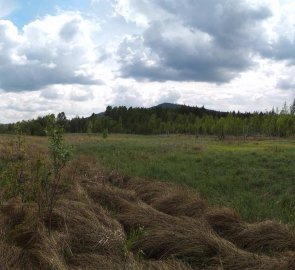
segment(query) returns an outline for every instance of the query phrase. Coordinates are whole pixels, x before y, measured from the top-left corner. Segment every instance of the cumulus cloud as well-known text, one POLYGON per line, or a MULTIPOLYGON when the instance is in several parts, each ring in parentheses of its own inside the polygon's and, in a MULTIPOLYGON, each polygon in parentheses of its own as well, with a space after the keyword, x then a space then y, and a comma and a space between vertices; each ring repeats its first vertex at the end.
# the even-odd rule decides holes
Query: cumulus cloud
POLYGON ((172 1, 160 0, 151 1, 117 0, 117 12, 126 18, 146 28, 142 35, 128 37, 123 40, 118 50, 119 62, 121 66, 121 74, 125 77, 132 77, 138 80, 165 81, 169 80, 180 81, 202 81, 218 83, 228 82, 254 65, 253 56, 258 53, 265 43, 267 38, 264 34, 263 22, 271 16, 271 10, 265 5, 249 5, 247 1, 236 1, 232 0, 224 2, 220 0, 208 1, 203 0, 199 1, 189 0, 172 1), (133 14, 141 14, 140 19, 133 14))
POLYGON ((286 67, 284 67, 277 78, 276 85, 277 88, 283 90, 287 92, 293 92, 293 97, 295 94, 295 80, 294 76, 295 72, 295 66, 290 65, 286 67))
POLYGON ((273 33, 273 39, 269 43, 267 47, 263 51, 263 55, 272 59, 286 62, 288 66, 292 65, 295 66, 295 16, 294 18, 295 8, 294 1, 290 0, 281 0, 278 5, 276 10, 277 10, 274 17, 274 21, 272 29, 273 33))
MULTIPOLYGON (((0 49, 1 47, 0 54, 0 69, 4 64, 9 63, 14 63, 20 61, 21 61, 21 56, 20 58, 17 54, 17 50, 18 46, 21 41, 21 36, 18 35, 18 30, 10 21, 6 20, 0 20, 0 49)), ((2 75, 0 78, 1 79, 2 75)))
POLYGON ((34 21, 24 26, 22 34, 10 21, 0 21, 0 43, 1 47, 0 56, 0 88, 6 91, 13 91, 38 90, 53 84, 80 84, 84 85, 99 84, 103 82, 98 78, 94 77, 92 71, 97 61, 95 52, 96 46, 95 42, 92 37, 93 33, 97 30, 94 23, 82 17, 81 13, 75 12, 65 12, 58 15, 50 16, 49 15, 42 19, 34 21))
POLYGON ((73 101, 82 102, 87 101, 93 99, 93 92, 89 89, 81 89, 75 88, 77 89, 73 89, 70 93, 70 99, 73 101))
POLYGON ((74 39, 74 37, 78 34, 79 28, 79 21, 76 19, 74 19, 64 24, 62 28, 61 28, 59 33, 61 38, 65 41, 68 42, 74 39))
POLYGON ((0 100, 0 107, 2 111, 9 112, 14 112, 14 115, 12 115, 13 119, 12 120, 16 119, 19 116, 27 116, 30 114, 35 114, 36 116, 39 114, 44 114, 53 109, 55 104, 51 101, 43 100, 43 102, 35 102, 39 100, 39 96, 37 92, 32 93, 29 95, 25 93, 9 93, 5 92, 0 94, 1 99, 0 100))
POLYGON ((109 105, 116 106, 139 107, 149 107, 163 103, 169 102, 170 103, 176 103, 180 101, 181 97, 181 92, 173 87, 165 87, 161 84, 151 85, 147 85, 144 87, 140 84, 134 82, 127 85, 118 83, 112 90, 112 99, 109 105))
POLYGON ((288 37, 284 37, 284 36, 277 38, 279 39, 268 46, 268 47, 263 50, 263 56, 271 58, 275 60, 281 60, 286 61, 287 65, 295 65, 295 33, 294 36, 288 37))
POLYGON ((40 97, 43 98, 47 99, 48 100, 57 100, 61 98, 62 94, 56 89, 52 87, 44 89, 43 89, 40 94, 40 97))
POLYGON ((117 106, 136 107, 143 107, 144 105, 145 100, 143 94, 135 88, 133 86, 117 85, 118 86, 114 87, 112 92, 113 94, 113 98, 111 102, 112 107, 113 106, 117 106))
POLYGON ((181 97, 181 95, 179 91, 174 89, 161 89, 159 94, 156 98, 154 104, 169 103, 178 103, 181 97))

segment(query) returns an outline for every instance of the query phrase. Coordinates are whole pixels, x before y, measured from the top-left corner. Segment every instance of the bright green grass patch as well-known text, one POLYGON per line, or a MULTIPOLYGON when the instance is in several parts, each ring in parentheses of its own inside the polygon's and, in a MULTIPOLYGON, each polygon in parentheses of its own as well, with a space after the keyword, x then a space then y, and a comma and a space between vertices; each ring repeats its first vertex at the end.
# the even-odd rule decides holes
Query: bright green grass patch
POLYGON ((169 181, 189 186, 196 189, 212 204, 234 207, 247 221, 253 221, 267 219, 275 219, 295 225, 295 140, 263 140, 245 141, 239 140, 219 141, 211 138, 196 138, 192 136, 148 136, 126 135, 113 135, 105 139, 95 136, 75 136, 68 138, 76 147, 77 153, 94 155, 104 167, 111 170, 115 169, 124 174, 158 180, 169 181))

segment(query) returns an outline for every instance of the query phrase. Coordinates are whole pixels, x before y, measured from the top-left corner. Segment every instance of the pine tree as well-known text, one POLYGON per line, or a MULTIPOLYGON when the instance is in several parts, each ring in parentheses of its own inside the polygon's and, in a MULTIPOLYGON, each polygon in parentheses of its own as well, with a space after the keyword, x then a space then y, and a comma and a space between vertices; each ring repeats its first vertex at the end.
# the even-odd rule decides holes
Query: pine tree
POLYGON ((290 106, 290 113, 291 115, 295 115, 295 97, 293 101, 293 102, 290 106))

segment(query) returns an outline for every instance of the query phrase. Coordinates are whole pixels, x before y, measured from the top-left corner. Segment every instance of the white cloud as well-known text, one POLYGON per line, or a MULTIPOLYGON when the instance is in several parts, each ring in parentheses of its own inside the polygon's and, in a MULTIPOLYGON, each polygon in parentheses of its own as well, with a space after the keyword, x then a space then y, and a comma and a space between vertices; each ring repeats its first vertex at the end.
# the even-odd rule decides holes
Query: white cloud
POLYGON ((101 78, 95 76, 94 69, 95 69, 98 56, 96 50, 96 43, 92 36, 100 30, 96 22, 86 19, 78 12, 65 12, 58 15, 52 16, 49 15, 44 18, 32 22, 24 26, 22 33, 19 33, 16 27, 10 21, 0 21, 2 48, 0 57, 6 61, 0 61, 0 88, 6 91, 13 91, 38 90, 48 85, 57 84, 73 84, 71 83, 86 85, 102 83, 101 78))
POLYGON ((157 96, 153 102, 154 104, 155 105, 163 103, 173 103, 177 104, 181 98, 181 94, 179 90, 173 89, 164 89, 166 88, 159 90, 159 95, 157 96))
POLYGON ((90 89, 82 89, 77 87, 73 87, 73 88, 70 93, 70 99, 74 101, 81 102, 83 102, 94 99, 93 98, 93 91, 90 89))
POLYGON ((143 107, 144 105, 145 100, 143 95, 141 91, 137 90, 134 86, 121 85, 118 85, 113 88, 112 94, 113 92, 113 99, 110 105, 115 106, 137 107, 143 107))
POLYGON ((63 94, 58 91, 59 90, 55 88, 57 87, 51 86, 47 88, 42 90, 40 93, 40 97, 44 98, 48 100, 56 100, 61 98, 63 94))
POLYGON ((277 81, 277 87, 279 88, 287 91, 288 90, 293 92, 294 94, 294 99, 295 97, 295 80, 294 76, 295 72, 295 66, 290 66, 292 67, 285 68, 283 72, 280 75, 277 81))

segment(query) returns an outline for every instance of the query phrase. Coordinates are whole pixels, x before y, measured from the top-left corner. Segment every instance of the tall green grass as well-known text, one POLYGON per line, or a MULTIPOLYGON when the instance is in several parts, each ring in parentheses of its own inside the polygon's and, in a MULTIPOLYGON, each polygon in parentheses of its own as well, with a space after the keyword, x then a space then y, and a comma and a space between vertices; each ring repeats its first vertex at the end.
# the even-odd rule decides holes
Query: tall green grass
POLYGON ((189 186, 195 189, 212 204, 233 207, 248 221, 255 221, 267 219, 274 219, 295 225, 295 140, 290 139, 274 140, 257 140, 245 141, 236 139, 221 141, 211 138, 196 138, 192 136, 148 136, 126 135, 111 135, 106 139, 96 136, 69 136, 68 140, 76 147, 76 153, 94 155, 103 166, 110 170, 117 169, 120 173, 135 177, 141 177, 150 179, 174 182, 189 186))

